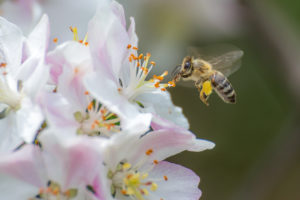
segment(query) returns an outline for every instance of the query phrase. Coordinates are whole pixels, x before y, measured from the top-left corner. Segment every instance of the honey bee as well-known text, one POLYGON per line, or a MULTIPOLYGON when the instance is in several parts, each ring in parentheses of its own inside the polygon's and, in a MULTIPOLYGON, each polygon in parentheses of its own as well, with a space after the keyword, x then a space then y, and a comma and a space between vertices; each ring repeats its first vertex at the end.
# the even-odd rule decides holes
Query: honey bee
POLYGON ((198 53, 200 51, 196 48, 193 47, 189 49, 190 54, 183 59, 182 64, 177 66, 174 70, 172 74, 174 82, 178 82, 181 78, 184 80, 190 80, 195 81, 195 85, 198 89, 200 94, 200 99, 204 104, 209 105, 207 101, 213 90, 217 93, 220 98, 226 103, 230 103, 232 104, 236 103, 236 95, 235 91, 232 86, 227 77, 234 72, 239 68, 241 63, 240 60, 243 55, 243 51, 235 48, 220 55, 212 58, 206 59, 198 53))

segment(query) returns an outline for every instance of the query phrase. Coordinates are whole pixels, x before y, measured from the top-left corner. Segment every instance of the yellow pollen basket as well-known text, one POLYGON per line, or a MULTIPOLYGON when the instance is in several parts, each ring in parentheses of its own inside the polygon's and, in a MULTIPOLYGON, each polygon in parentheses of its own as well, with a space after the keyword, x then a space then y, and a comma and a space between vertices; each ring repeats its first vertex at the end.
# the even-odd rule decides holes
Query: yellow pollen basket
POLYGON ((213 89, 210 81, 205 81, 202 86, 202 91, 208 96, 211 94, 213 89))
POLYGON ((201 101, 207 105, 207 106, 209 105, 207 101, 208 98, 212 92, 213 88, 210 81, 205 81, 202 85, 202 87, 200 91, 200 97, 201 101))

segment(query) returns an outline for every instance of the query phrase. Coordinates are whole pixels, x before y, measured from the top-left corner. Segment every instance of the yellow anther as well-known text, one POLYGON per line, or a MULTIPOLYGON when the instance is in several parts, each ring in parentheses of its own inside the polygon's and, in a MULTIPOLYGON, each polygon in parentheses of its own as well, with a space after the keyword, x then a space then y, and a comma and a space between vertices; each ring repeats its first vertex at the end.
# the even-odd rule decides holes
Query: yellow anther
POLYGON ((59 42, 58 41, 58 38, 54 38, 53 41, 55 43, 59 42))
POLYGON ((153 149, 148 149, 145 153, 147 154, 145 155, 149 155, 148 156, 152 154, 153 153, 153 149))
POLYGON ((158 187, 158 185, 156 183, 152 183, 151 188, 150 187, 151 191, 156 191, 158 187))
POLYGON ((129 44, 127 45, 127 49, 129 49, 133 46, 130 44, 129 44))
POLYGON ((143 175, 142 173, 141 179, 146 179, 148 177, 148 173, 144 173, 143 175))
POLYGON ((162 81, 163 79, 163 77, 161 76, 153 75, 153 79, 158 79, 156 80, 162 81))
POLYGON ((163 176, 164 180, 167 181, 168 181, 168 177, 167 176, 163 176))
POLYGON ((78 41, 79 40, 78 37, 77 27, 73 27, 73 29, 71 26, 70 28, 73 33, 73 39, 74 41, 78 41))
POLYGON ((124 163, 122 166, 123 170, 127 170, 127 169, 131 168, 131 164, 129 163, 124 163))
POLYGON ((90 102, 87 108, 88 110, 92 110, 93 106, 93 102, 90 102))
POLYGON ((79 70, 77 66, 74 70, 74 72, 76 75, 79 71, 79 70))
POLYGON ((153 61, 151 61, 150 64, 154 66, 157 64, 153 61))
POLYGON ((52 191, 53 196, 54 195, 58 195, 59 193, 59 188, 54 188, 52 191))
POLYGON ((153 162, 155 165, 158 164, 158 160, 154 160, 153 162))
POLYGON ((168 75, 168 71, 166 71, 161 75, 164 76, 168 75))
POLYGON ((147 189, 143 188, 141 191, 143 195, 149 195, 149 191, 147 189))
POLYGON ((166 91, 166 88, 161 88, 161 91, 166 91))
POLYGON ((138 48, 134 46, 131 48, 134 50, 138 50, 138 48))
POLYGON ((131 195, 135 194, 135 190, 134 192, 133 188, 129 187, 126 192, 127 195, 131 195))
POLYGON ((169 81, 168 83, 170 87, 175 87, 176 85, 174 81, 169 81))
POLYGON ((157 88, 159 88, 160 83, 158 82, 157 82, 153 85, 157 88))
POLYGON ((141 59, 143 58, 143 54, 140 54, 138 58, 141 59))
POLYGON ((0 68, 5 68, 7 65, 7 63, 1 63, 0 66, 0 68))

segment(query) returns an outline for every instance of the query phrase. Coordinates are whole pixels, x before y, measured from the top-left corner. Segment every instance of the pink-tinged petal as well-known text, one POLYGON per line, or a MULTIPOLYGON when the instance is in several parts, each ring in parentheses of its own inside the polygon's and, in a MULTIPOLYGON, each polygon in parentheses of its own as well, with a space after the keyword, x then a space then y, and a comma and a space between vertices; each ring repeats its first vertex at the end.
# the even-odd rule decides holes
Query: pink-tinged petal
POLYGON ((194 134, 184 129, 175 127, 173 128, 163 129, 155 131, 151 131, 144 134, 137 132, 133 132, 133 130, 119 134, 113 135, 109 141, 108 141, 104 160, 107 162, 108 166, 116 166, 119 162, 125 158, 132 164, 134 165, 142 160, 146 164, 144 165, 152 164, 154 160, 160 161, 186 150, 191 151, 199 152, 205 150, 211 149, 214 147, 214 143, 204 140, 196 138, 194 134))
POLYGON ((47 119, 47 123, 52 127, 63 130, 62 133, 64 133, 67 135, 74 135, 78 127, 78 123, 75 119, 73 114, 77 111, 75 107, 68 102, 61 94, 55 93, 42 93, 39 97, 38 101, 42 108, 44 112, 47 119))
MULTIPOLYGON (((110 184, 111 184, 106 177, 102 177, 98 176, 93 182, 91 185, 93 188, 96 196, 98 200, 113 200, 112 195, 111 197, 110 184)), ((103 174, 107 174, 107 172, 106 171, 102 171, 98 173, 100 174, 99 175, 103 174)))
POLYGON ((153 130, 157 130, 166 129, 175 128, 179 130, 188 130, 184 128, 183 127, 178 125, 179 124, 176 124, 172 121, 171 121, 159 116, 158 114, 154 114, 153 117, 151 124, 151 126, 153 130))
POLYGON ((124 10, 122 5, 115 1, 112 1, 111 6, 111 8, 114 13, 119 19, 119 21, 120 21, 124 28, 126 28, 126 22, 124 10))
POLYGON ((145 112, 150 112, 155 114, 163 118, 173 122, 173 123, 186 129, 190 128, 189 127, 189 124, 187 119, 182 112, 182 108, 175 106, 172 101, 171 98, 170 94, 167 92, 159 92, 155 93, 146 93, 141 95, 136 98, 138 101, 142 102, 145 108, 144 107, 145 112))
POLYGON ((39 188, 35 186, 21 180, 19 180, 13 177, 6 174, 0 174, 0 183, 1 199, 8 200, 12 200, 29 199, 36 196, 38 194, 39 190, 39 188))
POLYGON ((10 70, 10 72, 15 73, 21 62, 22 54, 22 48, 23 38, 21 30, 15 25, 9 22, 5 19, 1 17, 0 18, 0 63, 5 63, 9 66, 10 70))
POLYGON ((63 44, 59 46, 53 51, 48 54, 47 58, 47 62, 51 67, 51 77, 58 86, 58 92, 60 93, 70 102, 76 107, 83 108, 81 107, 86 107, 89 102, 86 101, 86 97, 84 94, 86 90, 82 82, 83 77, 92 70, 91 58, 89 52, 89 48, 77 42, 72 41, 63 44))
POLYGON ((201 139, 196 139, 195 135, 191 132, 186 129, 182 128, 182 127, 177 125, 172 122, 162 118, 156 115, 153 115, 153 120, 152 118, 151 126, 154 131, 163 131, 161 130, 167 131, 176 130, 177 133, 181 133, 187 135, 192 135, 193 140, 191 140, 191 143, 189 148, 186 149, 189 151, 193 151, 197 152, 205 150, 214 148, 215 144, 214 143, 207 140, 201 139))
POLYGON ((51 179, 61 183, 63 188, 66 189, 74 187, 77 187, 81 185, 85 186, 89 184, 92 184, 99 171, 103 167, 100 154, 96 149, 101 145, 102 140, 96 138, 84 137, 79 137, 67 140, 64 140, 52 132, 56 130, 50 130, 43 133, 40 137, 45 153, 44 155, 44 159, 47 166, 49 176, 51 179))
POLYGON ((11 176, 15 178, 37 187, 43 187, 47 182, 46 173, 45 173, 40 150, 38 147, 31 145, 26 145, 19 150, 15 152, 6 154, 2 154, 0 158, 0 172, 11 176))
POLYGON ((137 160, 144 156, 146 152, 150 149, 154 152, 148 158, 155 160, 163 160, 171 156, 179 153, 186 150, 191 151, 199 152, 205 150, 211 149, 214 147, 214 143, 204 140, 196 138, 194 134, 186 130, 179 130, 174 128, 172 129, 167 129, 150 132, 143 136, 140 140, 136 146, 137 150, 135 152, 132 156, 133 160, 137 160))
POLYGON ((152 115, 151 114, 141 113, 139 112, 137 107, 129 102, 124 96, 120 95, 118 91, 117 85, 111 80, 107 78, 101 73, 95 73, 87 76, 84 81, 86 87, 90 94, 94 97, 100 102, 104 104, 109 110, 115 113, 120 117, 123 130, 134 130, 137 132, 146 132, 149 128, 152 115))
MULTIPOLYGON (((88 33, 89 35, 89 42, 94 65, 96 70, 98 70, 102 73, 108 78, 118 83, 118 76, 120 72, 120 68, 122 67, 122 62, 126 55, 127 47, 129 40, 127 32, 125 28, 120 20, 119 16, 116 16, 111 7, 110 1, 105 0, 100 2, 96 13, 92 20, 89 23, 88 33)), ((114 4, 118 4, 115 1, 114 4)))
POLYGON ((171 200, 175 199, 186 200, 198 200, 201 195, 201 191, 197 188, 200 181, 200 178, 191 170, 176 164, 171 163, 162 161, 153 168, 149 173, 149 177, 155 180, 162 180, 157 183, 158 187, 156 191, 150 193, 149 199, 160 199, 171 200))

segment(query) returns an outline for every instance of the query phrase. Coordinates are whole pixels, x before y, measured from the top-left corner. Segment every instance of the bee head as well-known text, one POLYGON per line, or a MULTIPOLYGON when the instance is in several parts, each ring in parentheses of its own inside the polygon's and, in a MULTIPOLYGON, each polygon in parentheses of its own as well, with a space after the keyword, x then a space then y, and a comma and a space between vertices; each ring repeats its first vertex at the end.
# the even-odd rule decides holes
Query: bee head
POLYGON ((186 56, 183 60, 181 67, 181 76, 185 78, 189 77, 192 73, 193 71, 192 58, 190 56, 186 56))

